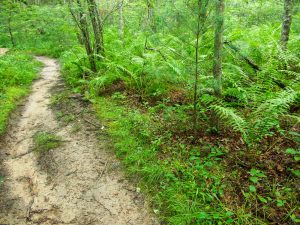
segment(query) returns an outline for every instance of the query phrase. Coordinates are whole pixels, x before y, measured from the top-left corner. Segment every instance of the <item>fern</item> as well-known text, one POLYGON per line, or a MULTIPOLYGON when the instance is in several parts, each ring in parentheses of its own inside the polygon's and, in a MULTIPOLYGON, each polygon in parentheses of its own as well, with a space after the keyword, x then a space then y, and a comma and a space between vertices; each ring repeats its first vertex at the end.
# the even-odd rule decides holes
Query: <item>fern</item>
POLYGON ((136 73, 128 69, 124 66, 115 62, 112 62, 110 61, 103 64, 110 70, 113 70, 122 72, 123 74, 129 76, 130 79, 134 81, 134 82, 138 88, 141 88, 142 84, 142 80, 140 78, 139 74, 136 73))
POLYGON ((180 67, 179 69, 176 65, 175 67, 172 63, 167 62, 167 64, 178 76, 182 76, 183 75, 180 69, 180 67))
POLYGON ((292 115, 285 115, 284 117, 291 119, 294 123, 295 125, 300 124, 300 116, 292 115))
POLYGON ((280 93, 279 93, 277 97, 273 99, 271 99, 260 105, 254 113, 254 115, 259 115, 263 114, 267 116, 275 116, 277 117, 285 112, 286 112, 289 107, 294 101, 296 98, 297 94, 298 93, 293 90, 287 90, 280 93))
POLYGON ((268 135, 270 137, 273 133, 269 131, 271 128, 280 127, 279 121, 279 117, 283 115, 283 114, 287 112, 291 104, 296 100, 297 92, 290 90, 286 90, 278 94, 277 97, 266 101, 266 102, 261 104, 252 114, 251 117, 253 118, 251 124, 253 124, 251 131, 253 138, 260 139, 264 136, 268 135))
POLYGON ((218 115, 222 122, 223 122, 230 126, 236 131, 240 132, 243 136, 246 136, 246 127, 247 123, 246 122, 242 117, 237 114, 235 110, 231 108, 227 108, 219 105, 211 105, 210 108, 218 115))

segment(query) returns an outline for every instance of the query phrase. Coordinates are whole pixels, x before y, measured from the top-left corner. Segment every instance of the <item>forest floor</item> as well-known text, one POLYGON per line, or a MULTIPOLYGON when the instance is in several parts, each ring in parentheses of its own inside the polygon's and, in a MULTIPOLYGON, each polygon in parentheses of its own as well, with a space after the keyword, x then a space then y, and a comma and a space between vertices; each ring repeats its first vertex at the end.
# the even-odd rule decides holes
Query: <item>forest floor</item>
POLYGON ((37 57, 44 65, 40 78, 33 84, 32 91, 28 98, 13 115, 7 133, 0 141, 0 171, 5 177, 0 189, 0 224, 85 224, 115 224, 119 225, 132 224, 142 225, 159 224, 149 210, 148 204, 136 188, 126 180, 121 164, 115 157, 112 151, 110 142, 105 132, 105 127, 99 124, 91 106, 77 96, 69 96, 69 102, 61 105, 59 110, 51 103, 59 98, 65 90, 64 83, 60 78, 59 67, 57 61, 44 57, 37 57), (71 111, 73 116, 63 117, 63 113, 71 111))

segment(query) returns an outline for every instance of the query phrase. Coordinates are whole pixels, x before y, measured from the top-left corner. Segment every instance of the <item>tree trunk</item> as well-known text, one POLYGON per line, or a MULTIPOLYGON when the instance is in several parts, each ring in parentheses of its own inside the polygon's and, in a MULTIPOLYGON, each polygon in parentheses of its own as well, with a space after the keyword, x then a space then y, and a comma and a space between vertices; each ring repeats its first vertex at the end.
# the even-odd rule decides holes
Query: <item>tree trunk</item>
POLYGON ((197 111, 198 91, 198 87, 199 67, 199 47, 201 35, 204 33, 204 25, 206 18, 208 0, 204 1, 198 0, 198 12, 197 25, 196 36, 195 55, 195 71, 194 90, 193 109, 194 110, 193 115, 194 116, 193 127, 195 135, 196 135, 198 119, 197 115, 197 111))
MULTIPOLYGON (((81 30, 82 36, 84 43, 87 55, 90 63, 91 69, 93 72, 97 72, 96 61, 93 49, 89 32, 88 23, 81 4, 80 0, 77 0, 77 4, 79 9, 79 21, 78 25, 80 30, 81 30)), ((76 18, 73 14, 73 16, 76 21, 76 18)))
MULTIPOLYGON (((224 11, 225 5, 224 0, 217 0, 216 7, 216 21, 215 32, 214 53, 214 63, 213 67, 214 83, 214 92, 217 97, 221 97, 222 95, 222 63, 223 57, 222 55, 223 51, 224 39, 223 35, 224 31, 224 11)), ((211 122, 213 127, 216 128, 217 133, 220 129, 220 120, 216 113, 214 112, 213 111, 211 122)))
POLYGON ((8 29, 11 43, 14 48, 16 45, 13 34, 12 29, 11 20, 11 16, 12 18, 11 11, 10 14, 8 18, 8 29))
POLYGON ((223 42, 224 22, 224 9, 225 7, 224 0, 218 0, 216 10, 216 17, 217 15, 216 22, 215 34, 214 53, 214 60, 213 73, 215 81, 215 86, 214 88, 216 96, 220 97, 222 94, 222 56, 223 46, 224 40, 223 42))
POLYGON ((285 0, 284 5, 284 13, 282 25, 281 40, 281 46, 283 51, 285 51, 287 50, 287 46, 289 38, 290 29, 292 22, 292 16, 293 4, 293 0, 285 0))
POLYGON ((123 0, 118 4, 120 4, 119 7, 119 35, 121 40, 123 44, 123 46, 125 46, 124 33, 124 5, 123 7, 124 3, 123 0))
POLYGON ((95 52, 98 54, 102 55, 104 51, 103 40, 103 33, 102 24, 99 13, 98 14, 97 3, 96 4, 95 0, 87 0, 88 6, 89 15, 91 20, 94 35, 95 43, 95 52))
POLYGON ((149 26, 152 30, 155 30, 154 12, 153 3, 152 4, 151 0, 147 0, 147 18, 149 26))

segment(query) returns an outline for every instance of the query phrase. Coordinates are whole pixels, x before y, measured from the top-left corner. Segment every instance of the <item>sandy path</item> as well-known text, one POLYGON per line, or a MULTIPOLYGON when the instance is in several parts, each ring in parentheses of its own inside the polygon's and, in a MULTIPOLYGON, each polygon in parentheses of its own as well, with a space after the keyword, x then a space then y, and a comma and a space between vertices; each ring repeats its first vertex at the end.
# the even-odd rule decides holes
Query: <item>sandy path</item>
POLYGON ((0 56, 7 54, 5 53, 8 52, 9 49, 5 48, 0 48, 0 56))
POLYGON ((157 224, 148 211, 143 199, 127 181, 121 171, 118 161, 114 158, 113 154, 106 151, 108 145, 104 142, 100 143, 95 133, 84 129, 75 134, 71 130, 71 126, 60 126, 56 120, 54 114, 49 106, 51 95, 50 91, 58 84, 59 76, 59 66, 55 60, 42 57, 36 58, 45 64, 41 78, 34 83, 32 92, 25 105, 19 120, 10 130, 4 141, 0 142, 0 150, 4 156, 3 164, 7 175, 3 188, 7 191, 1 193, 0 210, 0 224, 20 225, 25 224, 68 224, 123 225, 127 224, 144 225, 157 224), (40 162, 35 154, 29 152, 33 144, 32 136, 39 131, 53 132, 64 139, 64 144, 57 149, 51 151, 51 157, 40 162))

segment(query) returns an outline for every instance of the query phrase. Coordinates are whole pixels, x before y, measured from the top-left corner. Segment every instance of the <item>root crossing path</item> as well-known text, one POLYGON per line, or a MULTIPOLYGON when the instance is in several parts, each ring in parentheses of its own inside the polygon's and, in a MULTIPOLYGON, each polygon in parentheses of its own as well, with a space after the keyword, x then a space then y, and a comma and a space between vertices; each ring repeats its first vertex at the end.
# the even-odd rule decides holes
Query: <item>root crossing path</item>
POLYGON ((143 199, 133 186, 126 181, 120 167, 120 163, 115 158, 107 149, 109 144, 99 141, 99 134, 94 131, 88 130, 83 127, 80 131, 73 133, 71 125, 61 126, 57 120, 53 111, 50 106, 51 96, 51 90, 59 84, 60 77, 58 64, 55 60, 44 57, 36 57, 45 65, 41 73, 41 78, 34 83, 32 92, 24 106, 19 117, 10 129, 8 133, 0 143, 0 155, 4 172, 6 176, 0 192, 0 224, 18 225, 43 224, 70 224, 86 225, 90 224, 99 225, 121 225, 125 224, 144 225, 159 224, 153 217, 143 199), (33 137, 36 133, 42 131, 50 132, 63 138, 63 143, 61 147, 50 151, 50 157, 40 160, 38 155, 32 151, 33 137))

